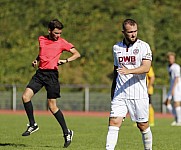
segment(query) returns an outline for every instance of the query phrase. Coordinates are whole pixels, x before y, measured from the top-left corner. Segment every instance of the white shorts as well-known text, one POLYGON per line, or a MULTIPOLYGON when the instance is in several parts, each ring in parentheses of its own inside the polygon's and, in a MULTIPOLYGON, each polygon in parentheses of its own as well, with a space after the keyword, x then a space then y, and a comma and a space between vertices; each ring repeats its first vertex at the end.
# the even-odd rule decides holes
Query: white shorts
POLYGON ((174 90, 173 101, 181 101, 181 81, 175 88, 174 90))
POLYGON ((132 121, 139 122, 146 122, 148 121, 149 113, 149 100, 148 98, 136 100, 132 99, 118 99, 114 98, 111 103, 111 108, 110 117, 126 117, 126 116, 129 111, 130 116, 132 121))

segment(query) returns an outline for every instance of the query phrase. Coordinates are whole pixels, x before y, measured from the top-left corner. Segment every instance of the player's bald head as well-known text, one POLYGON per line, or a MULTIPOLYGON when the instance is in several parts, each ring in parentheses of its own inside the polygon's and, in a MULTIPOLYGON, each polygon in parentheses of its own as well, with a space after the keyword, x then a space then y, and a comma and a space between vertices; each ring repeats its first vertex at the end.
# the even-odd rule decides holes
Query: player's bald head
POLYGON ((122 29, 125 30, 126 30, 126 25, 130 24, 128 25, 133 26, 137 25, 137 22, 135 20, 131 19, 128 19, 124 20, 124 21, 122 25, 122 29))

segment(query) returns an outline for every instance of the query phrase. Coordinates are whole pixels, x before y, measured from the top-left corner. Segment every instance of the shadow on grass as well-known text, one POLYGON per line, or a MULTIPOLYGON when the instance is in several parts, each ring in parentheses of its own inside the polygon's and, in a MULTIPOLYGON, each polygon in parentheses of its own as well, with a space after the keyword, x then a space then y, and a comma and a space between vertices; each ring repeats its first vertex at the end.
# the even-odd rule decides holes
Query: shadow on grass
POLYGON ((25 144, 21 144, 9 143, 0 143, 0 147, 6 146, 19 147, 26 147, 26 145, 25 144))
MULTIPOLYGON (((16 147, 31 147, 28 145, 22 144, 8 143, 0 143, 0 147, 7 147, 5 146, 9 147, 7 146, 16 147)), ((43 146, 39 146, 41 147, 52 148, 52 146, 48 146, 47 145, 43 146)), ((56 148, 60 148, 58 147, 53 147, 56 148)))

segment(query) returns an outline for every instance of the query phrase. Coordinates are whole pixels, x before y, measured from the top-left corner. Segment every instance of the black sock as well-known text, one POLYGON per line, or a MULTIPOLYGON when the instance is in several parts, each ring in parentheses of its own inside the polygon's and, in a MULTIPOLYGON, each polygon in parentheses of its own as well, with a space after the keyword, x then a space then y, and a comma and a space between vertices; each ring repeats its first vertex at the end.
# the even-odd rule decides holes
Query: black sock
POLYGON ((68 131, 64 117, 61 111, 60 112, 60 108, 56 113, 53 114, 59 123, 62 128, 64 135, 67 135, 68 133, 68 131))
POLYGON ((33 113, 33 106, 31 102, 32 101, 28 101, 30 102, 24 103, 23 102, 25 110, 28 117, 30 126, 34 125, 35 121, 33 113))

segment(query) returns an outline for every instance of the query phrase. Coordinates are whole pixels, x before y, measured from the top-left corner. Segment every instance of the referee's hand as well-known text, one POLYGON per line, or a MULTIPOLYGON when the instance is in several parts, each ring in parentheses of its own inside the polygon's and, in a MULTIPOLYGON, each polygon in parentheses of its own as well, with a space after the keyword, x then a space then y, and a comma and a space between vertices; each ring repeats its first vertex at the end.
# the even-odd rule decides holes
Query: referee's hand
POLYGON ((37 66, 38 62, 39 61, 35 60, 32 62, 32 66, 35 68, 37 66))
POLYGON ((57 65, 60 66, 58 65, 62 65, 68 62, 67 60, 59 60, 57 65))

